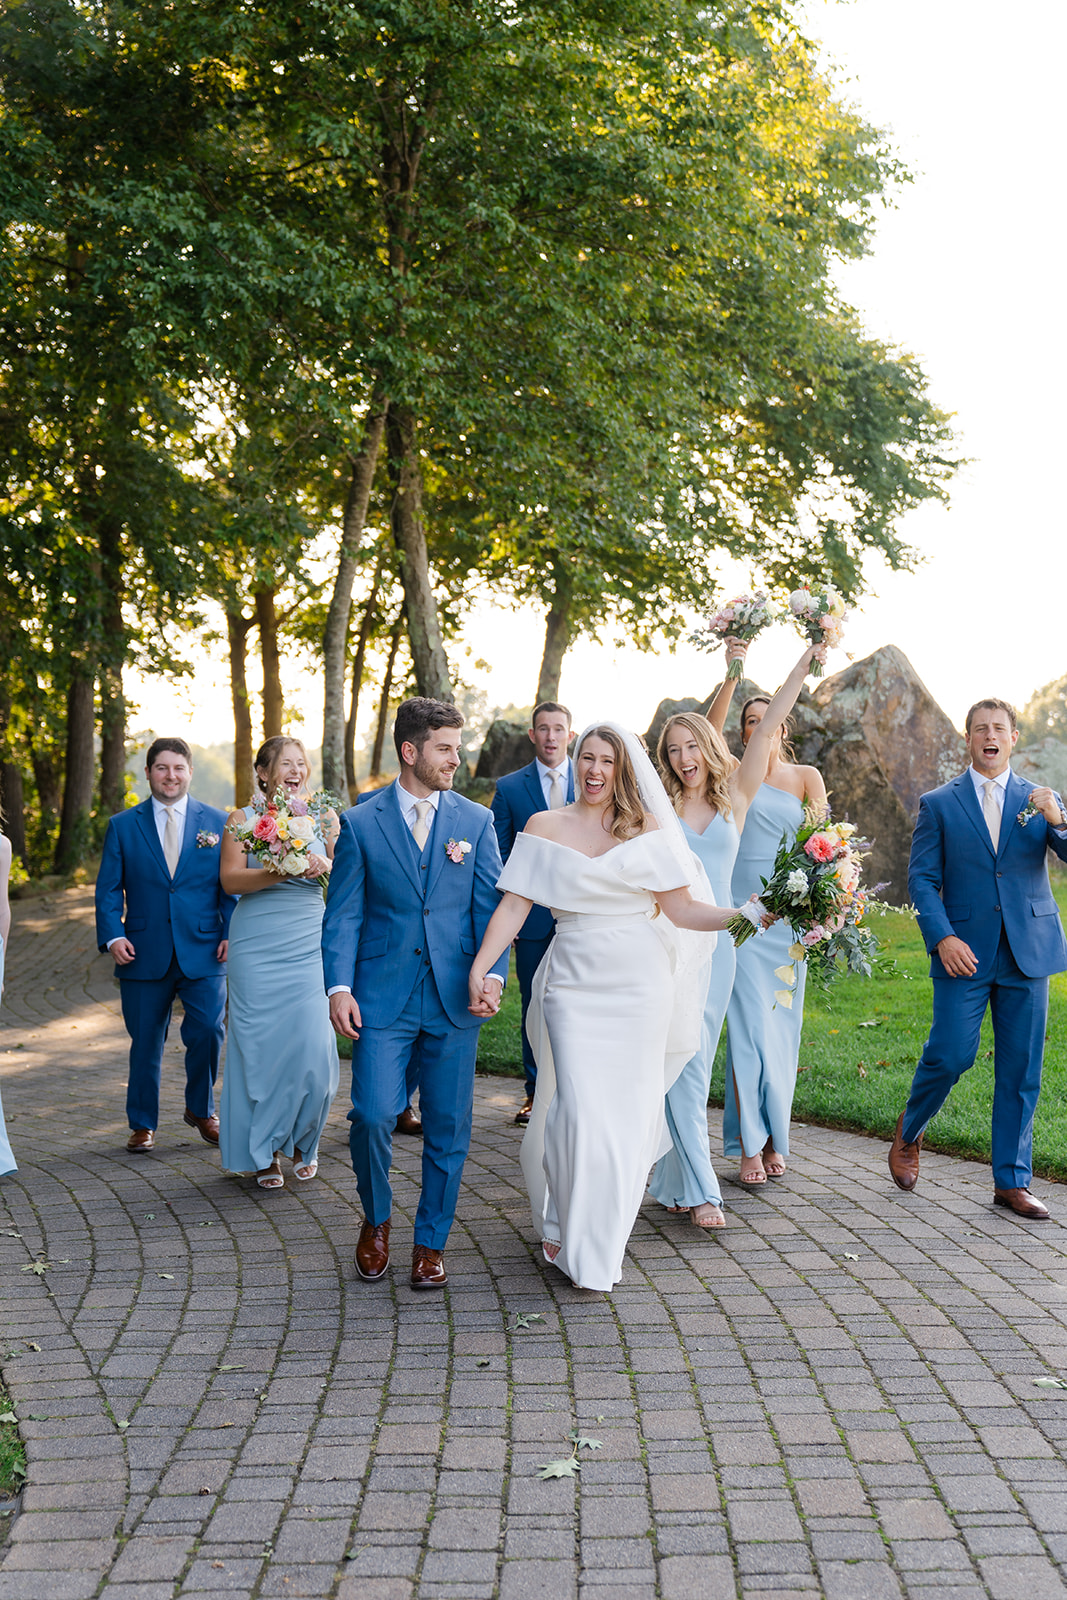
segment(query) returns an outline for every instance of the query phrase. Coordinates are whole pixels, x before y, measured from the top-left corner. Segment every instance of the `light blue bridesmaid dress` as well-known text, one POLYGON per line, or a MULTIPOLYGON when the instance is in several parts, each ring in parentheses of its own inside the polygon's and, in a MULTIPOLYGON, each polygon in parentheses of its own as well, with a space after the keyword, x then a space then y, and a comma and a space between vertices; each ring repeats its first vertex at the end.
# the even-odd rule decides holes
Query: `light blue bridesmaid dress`
MULTIPOLYGON (((0 1100, 0 1176, 17 1171, 17 1165, 14 1158, 8 1137, 3 1113, 2 1100, 0 1100)), ((2 988, 4 968, 4 942, 0 936, 0 988, 2 988)))
MULTIPOLYGON (((708 1141, 707 1110, 712 1067, 734 980, 735 946, 728 934, 720 934, 715 946, 699 1051, 688 1063, 666 1095, 666 1119, 674 1147, 656 1164, 650 1184, 650 1193, 665 1206, 692 1207, 705 1203, 721 1205, 721 1194, 711 1160, 708 1141)), ((681 821, 686 840, 705 868, 717 905, 731 906, 731 878, 739 846, 738 830, 734 820, 717 813, 701 835, 681 821)))
MULTIPOLYGON (((339 1083, 338 1053, 325 993, 320 943, 324 904, 321 886, 312 880, 289 879, 239 899, 231 920, 227 964, 229 1004, 227 1043, 220 1112, 220 1157, 225 1170, 248 1173, 268 1169, 277 1151, 291 1157, 297 1149, 306 1163, 316 1158, 320 1137, 339 1083)), ((324 844, 318 837, 311 848, 325 856, 324 844)))
MULTIPOLYGON (((784 986, 774 975, 774 969, 788 962, 793 935, 787 922, 778 921, 765 932, 749 938, 736 950, 736 974, 727 1012, 727 1053, 723 1133, 725 1152, 732 1157, 759 1155, 770 1137, 774 1149, 785 1157, 789 1151, 789 1127, 801 1037, 806 964, 798 963, 798 978, 791 1010, 775 1003, 773 994, 784 986)), ((784 834, 793 838, 803 818, 803 806, 795 796, 763 783, 748 811, 732 879, 732 903, 739 906, 762 889, 761 878, 769 877, 784 834)))

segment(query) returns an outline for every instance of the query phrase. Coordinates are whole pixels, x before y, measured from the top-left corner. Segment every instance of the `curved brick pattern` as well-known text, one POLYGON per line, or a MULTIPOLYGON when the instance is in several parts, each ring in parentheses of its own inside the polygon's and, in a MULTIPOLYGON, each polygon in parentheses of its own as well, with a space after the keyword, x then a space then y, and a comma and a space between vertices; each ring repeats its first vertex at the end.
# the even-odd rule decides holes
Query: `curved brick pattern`
MULTIPOLYGON (((0 1359, 28 1441, 29 1484, 0 1562, 0 1600, 222 1600, 236 1595, 350 1600, 724 1600, 728 1597, 1035 1597, 1067 1593, 1067 1394, 1032 1382, 1067 1367, 1067 1236, 1061 1223, 1026 1225, 992 1210, 986 1169, 925 1155, 920 1192, 901 1197, 888 1181, 882 1144, 819 1130, 798 1130, 792 1173, 755 1194, 727 1185, 728 1230, 709 1237, 647 1205, 635 1230, 623 1285, 610 1299, 575 1292, 532 1251, 518 1170, 513 1085, 479 1080, 474 1141, 443 1296, 412 1294, 401 1271, 375 1286, 355 1282, 350 1266, 358 1222, 341 1096, 329 1123, 318 1182, 273 1196, 220 1174, 217 1155, 183 1127, 179 1046, 170 1043, 159 1145, 147 1158, 124 1153, 124 1042, 110 966, 94 950, 89 890, 18 905, 0 1032, 4 1100, 21 1173, 0 1183, 0 1359), (538 1479, 542 1464, 568 1455, 572 1430, 601 1441, 576 1478, 538 1479)), ((398 1141, 396 1257, 404 1268, 420 1147, 398 1141)))

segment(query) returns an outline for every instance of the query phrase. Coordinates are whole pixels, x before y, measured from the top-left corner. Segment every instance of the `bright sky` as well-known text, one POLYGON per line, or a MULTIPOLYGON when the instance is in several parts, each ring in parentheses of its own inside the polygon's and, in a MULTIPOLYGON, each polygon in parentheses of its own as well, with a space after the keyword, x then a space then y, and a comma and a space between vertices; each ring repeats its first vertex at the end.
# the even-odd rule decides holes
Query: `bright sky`
MULTIPOLYGON (((955 480, 950 507, 924 506, 903 524, 903 537, 927 557, 916 575, 896 575, 871 567, 871 591, 849 628, 844 648, 858 658, 889 642, 902 648, 944 709, 958 724, 971 701, 988 693, 1024 703, 1034 690, 1067 671, 1062 579, 1065 526, 1061 487, 1062 373, 1067 363, 1067 323, 1062 292, 1061 67, 1067 53, 1067 9, 1061 0, 1036 0, 1008 27, 1003 5, 976 0, 807 0, 808 33, 822 40, 845 97, 886 130, 915 178, 882 217, 873 256, 841 273, 842 289, 875 335, 915 353, 924 364, 934 401, 953 414, 970 465, 955 480)), ((579 723, 611 715, 641 731, 663 696, 705 695, 721 674, 720 659, 686 647, 649 656, 590 643, 575 646, 566 657, 560 693, 579 723)), ((544 624, 535 614, 489 611, 478 616, 466 634, 473 656, 493 663, 487 674, 462 664, 461 675, 485 688, 491 704, 530 703, 534 690, 544 624)), ((217 652, 184 687, 131 684, 141 708, 132 725, 185 730, 199 744, 232 739, 225 662, 217 652)), ((750 658, 751 675, 771 687, 783 677, 800 649, 794 633, 778 628, 759 641, 750 658)), ((288 670, 286 698, 301 710, 309 743, 321 741, 321 686, 306 673, 288 670)), ((828 673, 848 665, 843 651, 831 655, 828 673)))

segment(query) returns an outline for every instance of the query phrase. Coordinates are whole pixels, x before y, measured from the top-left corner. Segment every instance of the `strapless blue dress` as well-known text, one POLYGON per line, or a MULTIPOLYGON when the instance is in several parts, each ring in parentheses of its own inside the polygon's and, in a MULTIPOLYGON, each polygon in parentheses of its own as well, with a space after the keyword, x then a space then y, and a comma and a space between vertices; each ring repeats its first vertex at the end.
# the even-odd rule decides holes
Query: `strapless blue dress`
MULTIPOLYGON (((321 927, 324 905, 321 887, 311 880, 291 879, 239 899, 231 920, 227 966, 229 1003, 227 1041, 220 1109, 220 1158, 225 1170, 247 1173, 269 1168, 276 1151, 291 1157, 297 1148, 306 1162, 314 1159, 340 1077, 336 1038, 330 1022, 321 960, 321 927)), ((312 848, 325 856, 325 846, 317 838, 312 848)))
MULTIPOLYGON (((736 951, 736 974, 727 1012, 727 1053, 723 1132, 725 1152, 732 1157, 760 1154, 770 1137, 774 1149, 784 1157, 789 1151, 789 1127, 801 1037, 806 964, 798 964, 798 980, 791 1010, 775 1004, 774 992, 784 986, 774 975, 774 969, 788 962, 793 936, 788 924, 780 920, 764 933, 747 939, 736 951)), ((762 784, 747 813, 732 880, 732 903, 738 906, 762 889, 761 879, 769 876, 784 835, 794 837, 803 817, 803 804, 788 792, 762 784)))
MULTIPOLYGON (((707 1109, 712 1068, 734 981, 736 947, 728 934, 720 934, 715 946, 699 1051, 688 1063, 666 1095, 666 1117, 673 1148, 656 1164, 650 1184, 651 1195, 666 1206, 691 1207, 706 1203, 721 1205, 721 1193, 711 1160, 708 1140, 707 1109)), ((681 821, 688 844, 705 868, 717 905, 731 905, 731 879, 740 840, 734 819, 717 814, 701 835, 681 821)))

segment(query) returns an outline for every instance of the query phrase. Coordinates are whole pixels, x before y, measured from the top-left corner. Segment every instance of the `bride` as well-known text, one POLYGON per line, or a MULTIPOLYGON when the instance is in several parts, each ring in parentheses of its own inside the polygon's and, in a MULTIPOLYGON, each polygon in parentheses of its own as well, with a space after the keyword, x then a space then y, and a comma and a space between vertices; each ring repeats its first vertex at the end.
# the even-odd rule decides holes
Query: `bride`
POLYGON ((580 1287, 609 1291, 621 1277, 624 1251, 644 1193, 650 1166, 665 1149, 664 1091, 694 1051, 699 1035, 715 931, 723 929, 733 910, 715 907, 703 870, 689 849, 665 791, 638 739, 616 725, 604 722, 584 731, 574 759, 576 802, 564 808, 535 813, 519 836, 497 886, 505 893, 488 926, 470 974, 471 1009, 480 1014, 496 1001, 496 989, 485 991, 486 974, 520 928, 534 901, 551 905, 557 931, 534 981, 526 1028, 538 1065, 536 1096, 522 1151, 523 1171, 543 1252, 580 1287))

